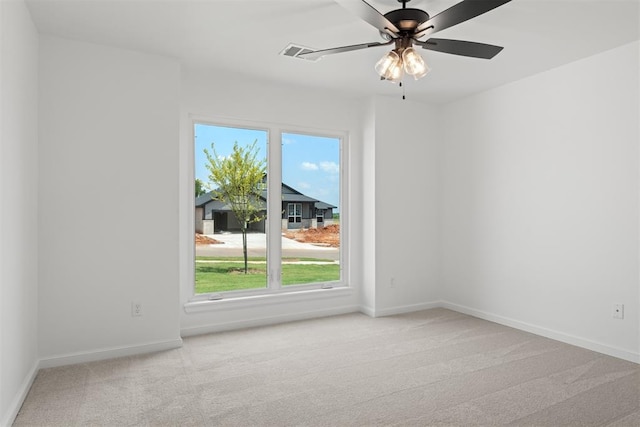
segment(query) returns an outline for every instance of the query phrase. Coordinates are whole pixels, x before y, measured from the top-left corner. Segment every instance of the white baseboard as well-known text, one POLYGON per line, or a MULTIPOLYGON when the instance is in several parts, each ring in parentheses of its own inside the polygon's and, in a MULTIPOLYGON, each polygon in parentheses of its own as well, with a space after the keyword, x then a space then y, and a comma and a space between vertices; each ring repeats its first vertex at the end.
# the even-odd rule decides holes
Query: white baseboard
POLYGON ((103 360, 121 357, 148 353, 174 349, 182 347, 182 338, 173 340, 148 343, 139 345, 116 347, 68 354, 44 358, 40 360, 40 368, 47 368, 103 360))
POLYGON ((630 351, 568 334, 498 315, 464 306, 445 301, 441 301, 440 307, 448 309, 521 330, 562 342, 580 347, 600 353, 637 363, 640 363, 640 354, 630 351))
POLYGON ((8 427, 12 425, 28 393, 39 370, 39 362, 36 361, 22 383, 18 392, 15 396, 8 409, 8 411, 5 415, 0 414, 0 427, 8 427))
POLYGON ((370 307, 361 306, 360 309, 361 312, 371 317, 381 317, 393 315, 400 314, 408 313, 428 309, 441 307, 440 300, 431 302, 392 307, 380 309, 374 309, 370 307))
POLYGON ((367 306, 360 306, 359 309, 360 312, 370 317, 376 317, 376 312, 374 308, 367 306))
POLYGON ((263 317, 213 324, 202 326, 182 328, 181 333, 182 337, 201 335, 205 334, 232 330, 290 322, 351 313, 358 312, 360 308, 354 305, 347 305, 328 309, 293 313, 275 316, 263 317))

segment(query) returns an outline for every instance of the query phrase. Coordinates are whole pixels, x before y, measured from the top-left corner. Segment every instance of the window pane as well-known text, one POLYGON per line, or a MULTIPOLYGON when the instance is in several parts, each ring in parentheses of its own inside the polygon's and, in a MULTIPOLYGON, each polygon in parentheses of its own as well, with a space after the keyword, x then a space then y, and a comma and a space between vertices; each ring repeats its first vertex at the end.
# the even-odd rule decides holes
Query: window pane
POLYGON ((340 227, 339 223, 340 201, 340 139, 335 138, 288 133, 282 133, 282 212, 289 212, 282 219, 282 285, 321 283, 340 280, 340 227))
POLYGON ((266 200, 267 193, 265 183, 267 143, 268 137, 267 131, 200 124, 195 124, 195 231, 196 235, 195 260, 195 294, 262 288, 267 287, 266 264, 266 200))

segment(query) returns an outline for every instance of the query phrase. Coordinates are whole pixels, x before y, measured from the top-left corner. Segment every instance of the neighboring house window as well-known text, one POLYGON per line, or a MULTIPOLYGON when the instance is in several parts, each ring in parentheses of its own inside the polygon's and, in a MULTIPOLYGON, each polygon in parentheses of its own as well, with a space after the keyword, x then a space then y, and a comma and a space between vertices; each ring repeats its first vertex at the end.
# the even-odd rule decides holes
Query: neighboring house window
POLYGON ((341 213, 341 219, 346 217, 341 207, 343 188, 342 154, 345 134, 317 135, 281 132, 277 127, 253 128, 194 121, 194 179, 201 181, 206 192, 195 197, 195 229, 196 235, 193 294, 196 299, 228 298, 282 291, 284 287, 292 291, 312 288, 346 286, 346 255, 342 249, 341 239, 345 232, 335 220, 331 226, 309 230, 324 222, 325 210, 314 208, 317 203, 341 213), (249 189, 248 193, 234 200, 222 191, 224 176, 218 178, 211 168, 222 171, 227 166, 229 177, 245 177, 261 169, 260 179, 243 181, 229 188, 249 189), (250 165, 237 165, 224 162, 239 159, 249 160, 250 165), (246 221, 239 217, 243 211, 250 220, 246 221), (237 207, 252 207, 245 212, 237 207), (205 211, 205 218, 197 217, 205 211))
POLYGON ((302 215, 302 204, 300 203, 289 203, 288 206, 288 222, 291 223, 301 223, 302 215))

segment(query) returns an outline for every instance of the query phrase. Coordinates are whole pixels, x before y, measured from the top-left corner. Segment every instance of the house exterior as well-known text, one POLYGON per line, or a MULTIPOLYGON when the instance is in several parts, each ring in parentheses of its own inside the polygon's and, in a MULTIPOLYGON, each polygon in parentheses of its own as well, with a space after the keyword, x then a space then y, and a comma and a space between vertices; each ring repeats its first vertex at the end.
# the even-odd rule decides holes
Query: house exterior
MULTIPOLYGON (((282 230, 288 230, 306 228, 320 228, 333 224, 333 210, 338 207, 305 195, 291 187, 283 183, 282 187, 281 226, 282 230)), ((210 192, 195 198, 195 232, 205 234, 214 234, 214 232, 239 230, 241 228, 232 211, 230 206, 214 198, 213 193, 210 192)), ((249 230, 259 232, 265 232, 265 219, 249 224, 249 230)), ((258 216, 264 217, 266 213, 266 190, 264 190, 259 201, 262 207, 258 216)))

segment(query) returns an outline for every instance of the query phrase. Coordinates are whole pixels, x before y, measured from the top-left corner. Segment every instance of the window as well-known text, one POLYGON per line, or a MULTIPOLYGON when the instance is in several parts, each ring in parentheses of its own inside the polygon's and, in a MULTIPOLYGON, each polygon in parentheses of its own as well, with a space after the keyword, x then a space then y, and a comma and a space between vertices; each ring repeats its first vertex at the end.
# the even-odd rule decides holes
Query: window
POLYGON ((194 200, 195 225, 194 298, 215 299, 266 293, 345 286, 345 268, 339 216, 345 217, 341 208, 342 186, 342 148, 344 135, 324 135, 283 132, 274 126, 253 127, 201 122, 194 122, 194 165, 196 194, 194 200))
POLYGON ((196 188, 201 188, 200 194, 195 194, 195 294, 203 294, 252 289, 267 289, 267 271, 265 263, 267 255, 265 228, 268 218, 266 199, 268 190, 264 183, 267 167, 267 148, 268 134, 267 130, 195 124, 194 129, 195 151, 195 172, 196 188))
POLYGON ((341 142, 340 138, 291 132, 282 134, 282 198, 293 207, 294 217, 289 207, 289 216, 282 239, 282 284, 285 286, 340 282, 341 253, 340 226, 337 222, 327 223, 324 214, 318 222, 318 210, 327 210, 326 219, 332 218, 333 213, 339 212, 341 187, 341 142), (292 267, 296 262, 305 266, 305 274, 300 274, 292 267))
POLYGON ((302 205, 299 203, 289 203, 288 206, 288 222, 291 223, 301 223, 301 219, 302 205))

